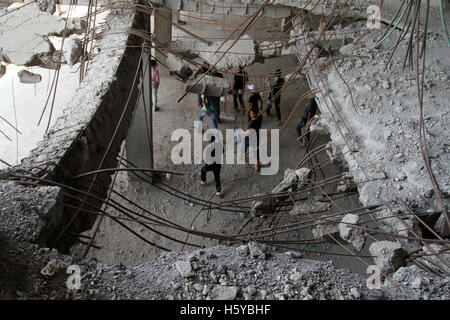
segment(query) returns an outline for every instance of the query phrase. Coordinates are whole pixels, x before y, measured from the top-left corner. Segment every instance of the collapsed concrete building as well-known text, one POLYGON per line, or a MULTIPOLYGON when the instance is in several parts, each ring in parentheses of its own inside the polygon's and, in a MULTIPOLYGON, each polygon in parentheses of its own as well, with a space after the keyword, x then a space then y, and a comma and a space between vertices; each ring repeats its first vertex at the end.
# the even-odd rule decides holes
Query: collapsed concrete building
MULTIPOLYGON (((104 1, 97 10, 108 15, 103 25, 96 27, 93 17, 75 19, 56 17, 34 4, 1 12, 0 61, 6 70, 12 64, 58 69, 61 63, 80 66, 80 83, 64 110, 34 149, 21 162, 0 171, 0 297, 10 299, 344 299, 449 299, 450 252, 448 205, 450 166, 448 149, 449 95, 448 15, 450 8, 444 1, 342 1, 162 0, 158 1, 104 1), (286 113, 281 131, 281 162, 280 173, 272 177, 248 177, 249 169, 226 168, 223 174, 254 187, 230 181, 236 191, 217 201, 191 188, 199 168, 168 164, 170 131, 187 122, 198 93, 230 97, 233 72, 238 65, 245 65, 252 81, 264 93, 270 90, 264 84, 280 64, 286 81, 286 113), (148 71, 150 56, 157 60, 169 85, 159 89, 173 106, 167 118, 157 118, 151 109, 148 71), (288 136, 298 120, 298 112, 313 95, 321 112, 311 124, 312 144, 302 153, 294 149, 296 135, 288 136), (226 75, 223 79, 193 74, 205 60, 226 75), (67 288, 67 270, 75 265, 81 269, 81 288, 67 288), (17 39, 14 32, 28 14, 33 15, 33 33, 17 39), (49 41, 50 35, 68 39, 69 34, 81 35, 58 50, 49 41), (381 284, 368 283, 369 270, 378 270, 381 284), (380 9, 379 19, 368 20, 370 6, 380 9), (120 243, 120 251, 99 248, 120 243), (217 30, 229 30, 216 39, 217 30), (130 234, 130 238, 121 238, 120 233, 130 234), (259 18, 263 27, 254 27, 259 18)), ((247 125, 241 115, 234 114, 228 127, 247 125)), ((234 113, 225 103, 223 112, 234 113)))

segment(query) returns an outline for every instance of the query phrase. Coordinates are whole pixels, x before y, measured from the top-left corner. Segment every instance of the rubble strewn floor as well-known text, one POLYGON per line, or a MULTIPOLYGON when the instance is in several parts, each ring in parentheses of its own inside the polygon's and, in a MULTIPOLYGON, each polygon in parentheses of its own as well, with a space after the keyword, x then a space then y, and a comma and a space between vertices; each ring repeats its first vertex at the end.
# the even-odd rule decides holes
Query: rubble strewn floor
MULTIPOLYGON (((450 296, 450 253, 444 205, 448 211, 450 164, 448 145, 450 58, 446 41, 436 30, 436 23, 430 24, 427 40, 424 86, 423 122, 434 185, 425 164, 420 142, 421 119, 415 69, 405 68, 404 48, 409 37, 405 38, 385 68, 400 31, 396 29, 381 47, 373 48, 388 27, 384 25, 360 38, 366 30, 366 7, 379 1, 357 1, 350 7, 345 21, 332 27, 324 35, 338 34, 329 42, 319 41, 316 48, 310 48, 322 31, 323 19, 335 10, 332 0, 311 7, 310 1, 279 0, 274 3, 312 10, 311 25, 297 25, 288 35, 295 40, 287 47, 287 34, 276 32, 278 48, 271 50, 265 36, 282 25, 281 19, 267 18, 252 27, 218 66, 224 74, 223 82, 231 82, 237 64, 252 64, 246 68, 266 103, 268 78, 278 67, 291 82, 285 86, 281 102, 282 119, 286 124, 280 139, 280 165, 277 174, 266 176, 256 173, 251 165, 223 165, 221 174, 224 191, 221 198, 215 198, 212 176, 208 174, 206 187, 197 185, 200 164, 172 164, 171 153, 177 142, 170 140, 173 129, 183 128, 191 132, 199 111, 196 94, 189 94, 179 103, 187 85, 159 63, 161 83, 158 94, 159 112, 153 112, 154 150, 155 169, 178 171, 184 175, 162 175, 157 182, 136 181, 130 172, 120 172, 113 186, 116 192, 102 210, 105 216, 87 256, 83 257, 93 231, 83 232, 67 256, 54 249, 41 248, 43 227, 57 222, 59 215, 45 215, 51 211, 58 212, 60 188, 47 186, 29 187, 25 180, 0 183, 0 299, 102 299, 223 300, 447 300, 450 296), (312 147, 307 149, 299 147, 295 127, 303 114, 306 102, 296 104, 301 96, 315 89, 320 111, 312 128, 312 147), (81 289, 68 290, 68 268, 80 268, 81 289), (371 270, 381 270, 381 286, 375 289, 368 282, 371 270), (301 72, 296 70, 308 51, 312 52, 301 72), (141 220, 122 214, 128 210, 140 215, 141 220), (146 220, 152 212, 159 220, 146 220)), ((231 32, 227 25, 243 23, 245 17, 197 13, 179 23, 196 35, 215 41, 212 47, 188 37, 182 31, 173 29, 176 41, 167 46, 186 55, 195 54, 195 62, 214 62, 218 55, 212 53, 231 32)), ((7 62, 13 56, 18 63, 31 65, 34 58, 54 52, 48 36, 62 33, 47 23, 44 36, 27 35, 33 48, 44 45, 44 51, 17 52, 10 34, 0 33, 12 46, 3 50, 7 62)), ((241 110, 234 110, 231 95, 223 103, 219 130, 248 127, 248 120, 241 110)), ((271 116, 263 114, 263 129, 279 128, 273 107, 271 116)), ((175 68, 193 65, 178 57, 168 56, 175 68)), ((7 28, 18 26, 22 14, 30 14, 31 6, 21 12, 7 28)), ((45 15, 45 20, 62 25, 63 19, 45 15)), ((203 119, 204 131, 212 127, 209 116, 203 119)), ((82 105, 74 105, 72 112, 83 109, 82 105)), ((36 75, 25 73, 31 83, 36 75)), ((93 214, 86 209, 82 214, 93 214)))

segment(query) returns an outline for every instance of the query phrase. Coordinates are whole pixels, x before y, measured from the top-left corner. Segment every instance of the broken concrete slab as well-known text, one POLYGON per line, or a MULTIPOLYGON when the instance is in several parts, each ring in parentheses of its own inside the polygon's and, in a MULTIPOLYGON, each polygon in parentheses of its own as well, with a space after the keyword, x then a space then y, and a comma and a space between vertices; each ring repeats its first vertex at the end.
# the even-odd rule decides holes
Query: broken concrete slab
POLYGON ((339 242, 340 243, 345 242, 340 236, 340 231, 335 217, 330 217, 322 216, 319 221, 318 225, 312 228, 313 235, 316 240, 321 240, 333 243, 339 242))
POLYGON ((261 198, 260 200, 253 200, 251 204, 250 214, 255 217, 257 216, 273 214, 274 212, 275 203, 275 199, 272 198, 266 194, 265 194, 260 193, 255 195, 256 198, 262 197, 261 198))
POLYGON ((194 276, 194 273, 190 262, 188 261, 184 261, 180 260, 175 263, 175 265, 177 269, 180 273, 182 277, 187 278, 194 276))
POLYGON ((209 75, 205 75, 199 82, 200 75, 193 79, 194 80, 189 80, 186 85, 186 92, 198 94, 204 94, 208 96, 220 97, 230 93, 231 91, 231 86, 230 82, 223 78, 215 77, 209 75))
POLYGON ((348 224, 358 225, 359 221, 359 216, 354 214, 348 214, 343 217, 339 225, 339 229, 341 238, 350 243, 354 246, 354 248, 360 251, 364 245, 365 241, 364 233, 359 229, 353 228, 348 224))
POLYGON ((311 171, 309 168, 302 168, 295 170, 295 172, 298 178, 298 188, 301 188, 307 184, 307 180, 311 171))
POLYGON ((427 246, 423 246, 422 250, 427 255, 416 259, 421 263, 425 264, 428 268, 439 274, 448 278, 450 274, 450 252, 444 250, 448 250, 448 246, 445 246, 437 244, 430 244, 427 246), (435 254, 438 253, 438 255, 435 254))
POLYGON ((36 2, 38 6, 39 10, 49 13, 51 15, 53 15, 55 13, 56 9, 56 5, 59 4, 59 0, 37 0, 36 2))
POLYGON ((206 61, 212 65, 215 65, 216 69, 221 70, 235 69, 238 65, 250 65, 255 61, 256 53, 254 40, 249 35, 245 34, 235 44, 233 40, 229 40, 224 43, 221 41, 214 41, 209 45, 198 40, 179 40, 170 43, 170 48, 178 53, 183 54, 183 52, 189 52, 199 57, 204 61, 206 61), (223 54, 227 51, 226 55, 223 54))
POLYGON ((441 214, 433 228, 440 236, 444 237, 448 237, 450 234, 450 226, 448 225, 445 213, 441 213, 441 214))
POLYGON ((296 190, 297 190, 298 183, 299 177, 294 169, 289 169, 289 168, 285 170, 284 175, 284 179, 274 188, 273 189, 271 193, 276 194, 281 193, 287 191, 292 192, 296 190))
POLYGON ((42 80, 42 76, 38 74, 33 73, 26 70, 22 70, 18 72, 19 81, 23 83, 34 84, 34 83, 38 83, 42 80))
POLYGON ((235 300, 238 293, 238 287, 236 286, 230 286, 216 285, 210 292, 207 297, 212 300, 235 300))
POLYGON ((374 256, 374 261, 379 268, 382 273, 390 273, 395 271, 399 268, 405 265, 405 261, 407 253, 403 247, 399 243, 388 241, 379 241, 371 244, 369 248, 370 253, 374 256))
POLYGON ((73 37, 70 37, 65 39, 63 46, 63 54, 66 61, 70 66, 73 66, 78 60, 82 53, 82 43, 81 39, 73 37))
MULTIPOLYGON (((2 45, 2 54, 6 56, 9 61, 17 65, 32 65, 36 56, 40 54, 49 54, 55 50, 53 46, 46 37, 52 35, 62 35, 66 26, 66 19, 51 15, 46 12, 40 11, 36 2, 16 10, 10 12, 6 15, 2 15, 0 19, 0 42, 2 45)), ((0 14, 6 11, 1 9, 0 14)))

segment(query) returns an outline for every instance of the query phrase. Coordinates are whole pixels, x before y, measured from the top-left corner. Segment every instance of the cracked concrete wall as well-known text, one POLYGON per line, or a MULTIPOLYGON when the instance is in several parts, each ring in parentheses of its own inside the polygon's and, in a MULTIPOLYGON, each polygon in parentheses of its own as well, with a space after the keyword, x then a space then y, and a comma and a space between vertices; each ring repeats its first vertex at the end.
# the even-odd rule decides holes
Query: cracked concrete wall
MULTIPOLYGON (((142 39, 128 34, 126 30, 131 27, 138 28, 143 25, 143 16, 127 9, 116 9, 111 12, 108 18, 109 29, 104 34, 98 44, 96 53, 90 62, 87 74, 61 116, 39 144, 21 164, 9 170, 6 174, 30 175, 52 181, 95 194, 99 200, 87 199, 88 204, 83 206, 81 202, 72 196, 77 193, 62 187, 55 197, 62 203, 75 207, 82 207, 95 213, 102 207, 107 188, 111 182, 111 175, 105 174, 96 176, 91 191, 89 191, 92 176, 88 179, 71 179, 76 175, 99 169, 106 147, 111 143, 110 153, 104 160, 101 168, 117 167, 116 157, 127 134, 138 93, 137 87, 132 86, 135 72, 139 64, 141 50, 137 47, 142 43, 142 39), (127 100, 130 93, 131 98, 127 106, 127 100), (117 33, 118 29, 124 33, 117 33)), ((96 220, 97 214, 77 213, 76 209, 61 205, 52 209, 53 214, 39 215, 42 228, 36 229, 40 233, 34 241, 49 247, 55 247, 62 252, 67 252, 76 239, 74 235, 90 229, 96 220), (71 219, 75 219, 66 233, 56 242, 58 236, 71 219)))

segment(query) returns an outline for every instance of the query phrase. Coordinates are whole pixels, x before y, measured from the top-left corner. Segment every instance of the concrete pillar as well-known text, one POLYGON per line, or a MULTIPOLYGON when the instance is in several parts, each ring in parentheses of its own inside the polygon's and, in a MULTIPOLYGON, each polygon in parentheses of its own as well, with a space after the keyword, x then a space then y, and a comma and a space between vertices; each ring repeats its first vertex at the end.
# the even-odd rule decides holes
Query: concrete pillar
POLYGON ((173 22, 177 23, 181 21, 180 18, 181 18, 180 15, 180 10, 173 10, 172 19, 173 22))
MULTIPOLYGON (((172 41, 172 10, 165 8, 161 9, 156 9, 154 16, 154 27, 153 32, 157 41, 163 44, 167 43, 172 41)), ((155 50, 155 55, 156 59, 160 61, 165 63, 166 57, 157 50, 155 50)))
MULTIPOLYGON (((148 67, 143 85, 144 91, 144 95, 141 95, 134 119, 131 125, 130 133, 127 141, 126 150, 126 158, 136 166, 140 168, 153 168, 154 165, 153 160, 153 149, 149 146, 153 145, 151 132, 152 128, 152 119, 151 96, 149 91, 150 85, 150 68, 148 63, 147 65, 148 54, 144 52, 143 59, 143 65, 148 67), (145 106, 144 103, 144 98, 145 100, 145 106)), ((135 181, 139 180, 135 175, 130 172, 128 173, 129 179, 135 181)), ((152 175, 148 171, 147 174, 152 175)))

